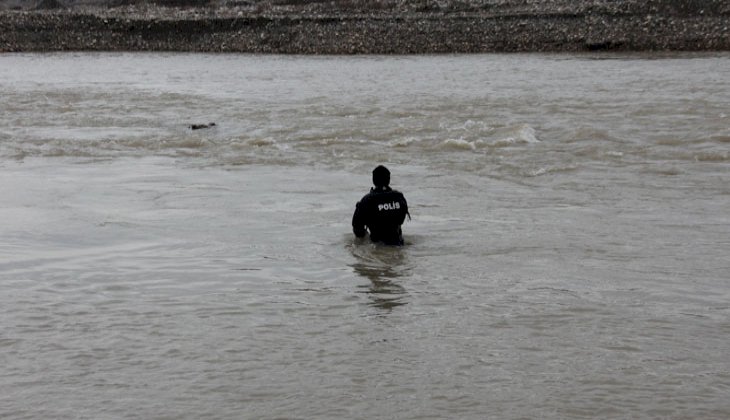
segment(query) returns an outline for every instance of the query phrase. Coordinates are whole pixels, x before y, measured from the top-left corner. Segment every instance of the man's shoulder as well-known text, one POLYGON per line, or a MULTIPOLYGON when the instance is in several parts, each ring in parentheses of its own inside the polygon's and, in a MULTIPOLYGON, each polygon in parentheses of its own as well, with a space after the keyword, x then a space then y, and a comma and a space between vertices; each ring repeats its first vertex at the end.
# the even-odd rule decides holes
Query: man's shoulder
POLYGON ((392 189, 394 190, 391 190, 386 193, 388 197, 403 198, 404 198, 404 196, 402 192, 392 189))
POLYGON ((368 201, 373 195, 373 191, 369 192, 362 197, 359 202, 362 203, 368 201))

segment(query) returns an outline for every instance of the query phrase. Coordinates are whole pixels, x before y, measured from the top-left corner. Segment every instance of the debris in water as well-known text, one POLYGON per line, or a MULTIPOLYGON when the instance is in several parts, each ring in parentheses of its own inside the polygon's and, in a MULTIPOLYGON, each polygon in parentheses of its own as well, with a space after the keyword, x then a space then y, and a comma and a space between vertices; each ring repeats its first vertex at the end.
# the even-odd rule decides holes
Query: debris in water
POLYGON ((213 122, 212 122, 208 124, 193 124, 188 127, 192 130, 206 129, 209 128, 216 126, 217 125, 213 122))

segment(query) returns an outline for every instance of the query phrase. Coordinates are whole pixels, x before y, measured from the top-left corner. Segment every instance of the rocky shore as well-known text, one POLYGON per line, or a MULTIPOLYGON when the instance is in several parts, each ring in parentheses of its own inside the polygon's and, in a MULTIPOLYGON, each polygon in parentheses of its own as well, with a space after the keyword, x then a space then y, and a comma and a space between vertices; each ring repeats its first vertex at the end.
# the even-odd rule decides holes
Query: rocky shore
POLYGON ((200 8, 200 2, 169 1, 103 4, 102 0, 79 3, 45 0, 28 9, 6 0, 0 0, 0 52, 28 51, 177 51, 311 54, 394 54, 429 53, 628 51, 730 51, 730 4, 725 0, 481 0, 466 1, 394 0, 338 0, 329 2, 294 0, 236 2, 211 2, 200 8))

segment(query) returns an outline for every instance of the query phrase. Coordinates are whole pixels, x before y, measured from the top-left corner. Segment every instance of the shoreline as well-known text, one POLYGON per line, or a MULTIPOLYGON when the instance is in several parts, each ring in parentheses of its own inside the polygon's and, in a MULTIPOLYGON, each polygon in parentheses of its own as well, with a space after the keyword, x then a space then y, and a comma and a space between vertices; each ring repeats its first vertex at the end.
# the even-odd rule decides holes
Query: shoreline
POLYGON ((621 2, 574 2, 571 7, 548 7, 453 10, 376 10, 317 7, 272 7, 263 9, 217 7, 213 8, 130 7, 44 10, 0 10, 0 52, 116 51, 224 52, 298 54, 411 54, 448 53, 617 51, 622 52, 681 51, 730 51, 730 7, 721 4, 712 10, 651 8, 651 1, 639 4, 628 0, 621 2))

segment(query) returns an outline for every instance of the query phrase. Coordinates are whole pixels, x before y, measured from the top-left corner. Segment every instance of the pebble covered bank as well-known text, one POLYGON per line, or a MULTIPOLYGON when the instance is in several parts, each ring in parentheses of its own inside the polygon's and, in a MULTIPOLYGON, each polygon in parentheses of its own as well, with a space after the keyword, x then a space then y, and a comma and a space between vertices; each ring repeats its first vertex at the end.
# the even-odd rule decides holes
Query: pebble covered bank
POLYGON ((723 0, 519 0, 432 1, 428 0, 376 1, 341 0, 329 2, 293 0, 233 2, 197 2, 193 1, 123 2, 46 0, 36 3, 0 0, 0 51, 169 51, 313 54, 396 54, 506 52, 650 51, 730 51, 730 2, 723 0))

